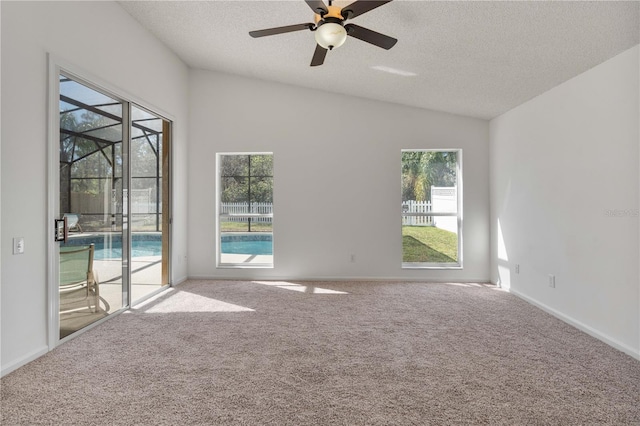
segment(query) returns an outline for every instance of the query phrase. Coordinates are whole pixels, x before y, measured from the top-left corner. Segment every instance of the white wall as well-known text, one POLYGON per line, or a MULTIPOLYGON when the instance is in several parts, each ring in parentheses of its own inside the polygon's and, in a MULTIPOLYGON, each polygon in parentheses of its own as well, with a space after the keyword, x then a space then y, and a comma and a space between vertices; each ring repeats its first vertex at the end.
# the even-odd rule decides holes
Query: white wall
POLYGON ((189 209, 189 277, 311 279, 350 278, 448 280, 472 280, 485 281, 489 280, 488 125, 487 121, 372 101, 205 71, 190 71, 189 209), (402 148, 463 148, 464 175, 464 270, 401 270, 401 224, 400 161, 402 148), (215 269, 215 160, 217 152, 251 152, 274 151, 274 233, 275 267, 271 269, 215 269), (356 263, 349 262, 351 253, 356 254, 356 263))
POLYGON ((640 358, 639 247, 639 86, 639 50, 636 46, 491 121, 491 212, 492 234, 491 273, 492 280, 628 353, 640 358), (556 288, 549 288, 548 274, 556 275, 556 288), (515 264, 520 264, 520 274, 515 273, 515 264))
POLYGON ((186 66, 172 53, 148 33, 115 2, 13 2, 1 1, 2 104, 1 227, 1 364, 4 373, 47 351, 47 243, 52 234, 52 225, 47 222, 47 51, 85 70, 150 107, 171 115, 175 119, 174 136, 174 243, 172 280, 177 281, 186 278, 186 161, 188 72, 186 66), (12 240, 14 236, 25 237, 26 252, 22 255, 12 255, 12 240))

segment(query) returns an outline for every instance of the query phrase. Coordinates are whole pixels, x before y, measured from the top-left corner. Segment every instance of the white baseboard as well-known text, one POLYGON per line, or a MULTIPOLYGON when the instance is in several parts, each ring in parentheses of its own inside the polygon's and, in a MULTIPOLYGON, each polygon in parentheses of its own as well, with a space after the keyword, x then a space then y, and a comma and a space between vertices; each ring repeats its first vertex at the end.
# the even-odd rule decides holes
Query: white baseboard
POLYGON ((325 276, 285 277, 279 276, 257 277, 243 276, 229 277, 202 275, 189 276, 188 280, 201 280, 224 281, 251 281, 255 280, 268 281, 315 281, 322 282, 339 281, 365 281, 382 282, 386 281, 393 282, 413 282, 436 283, 490 283, 489 278, 475 279, 455 279, 407 277, 385 277, 351 276, 347 277, 343 276, 325 276))
POLYGON ((186 276, 185 276, 175 280, 174 281, 172 284, 174 287, 179 285, 185 282, 190 278, 186 276))
POLYGON ((13 362, 6 366, 2 366, 2 369, 0 373, 0 377, 2 377, 21 367, 38 358, 46 354, 49 350, 48 346, 43 346, 43 347, 13 362))
POLYGON ((640 351, 604 334, 585 324, 550 307, 524 294, 512 289, 505 289, 510 293, 543 310, 548 313, 565 322, 599 340, 619 350, 636 359, 640 360, 640 351))

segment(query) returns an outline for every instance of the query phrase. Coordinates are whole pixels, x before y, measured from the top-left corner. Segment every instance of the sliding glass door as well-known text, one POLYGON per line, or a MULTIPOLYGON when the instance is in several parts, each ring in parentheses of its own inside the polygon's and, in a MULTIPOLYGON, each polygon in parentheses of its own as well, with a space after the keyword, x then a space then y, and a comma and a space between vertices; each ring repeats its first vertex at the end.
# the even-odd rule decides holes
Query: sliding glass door
POLYGON ((169 201, 169 165, 170 122, 133 104, 131 110, 131 148, 130 152, 131 174, 131 186, 129 194, 131 208, 129 217, 132 236, 131 267, 132 303, 142 300, 162 287, 169 284, 169 215, 168 211, 169 201))
POLYGON ((148 297, 169 284, 169 184, 170 122, 138 106, 108 94, 61 72, 59 76, 59 188, 56 227, 58 275, 59 339, 63 338, 109 315, 148 297))
POLYGON ((62 221, 59 236, 59 297, 60 339, 122 308, 127 302, 127 289, 126 274, 123 268, 123 254, 127 252, 127 240, 125 233, 124 213, 126 209, 123 190, 127 167, 125 154, 128 128, 122 124, 127 122, 127 107, 125 103, 78 82, 64 75, 60 75, 60 124, 59 217, 62 221))

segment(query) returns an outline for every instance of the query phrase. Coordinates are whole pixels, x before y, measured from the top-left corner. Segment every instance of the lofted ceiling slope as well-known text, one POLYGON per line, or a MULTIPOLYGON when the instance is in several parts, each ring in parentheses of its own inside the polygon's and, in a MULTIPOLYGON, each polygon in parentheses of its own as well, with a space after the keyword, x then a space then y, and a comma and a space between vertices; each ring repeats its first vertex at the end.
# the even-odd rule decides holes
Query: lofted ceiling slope
MULTIPOLYGON (((272 1, 268 0, 237 1, 119 1, 121 6, 192 68, 216 71, 485 119, 491 119, 638 44, 640 40, 640 2, 507 1, 503 2, 465 1, 440 2, 396 0, 355 18, 351 22, 391 36, 400 41, 388 51, 350 37, 342 47, 328 53, 324 66, 309 67, 315 47, 314 34, 307 30, 254 39, 247 35, 249 31, 313 21, 313 14, 303 0, 272 1), (406 77, 373 68, 384 67, 415 74, 406 77)), ((351 1, 335 1, 333 5, 344 6, 351 1)))

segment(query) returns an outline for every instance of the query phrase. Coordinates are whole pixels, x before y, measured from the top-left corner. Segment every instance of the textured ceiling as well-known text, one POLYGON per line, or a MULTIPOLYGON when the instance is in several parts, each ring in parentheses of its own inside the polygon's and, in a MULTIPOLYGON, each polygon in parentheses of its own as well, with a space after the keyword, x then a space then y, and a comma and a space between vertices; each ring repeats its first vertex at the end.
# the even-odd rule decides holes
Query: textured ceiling
MULTIPOLYGON (((640 2, 517 2, 441 2, 396 0, 349 21, 399 39, 397 45, 388 51, 350 37, 342 47, 328 53, 324 66, 309 67, 315 45, 314 34, 307 30, 254 39, 248 35, 248 31, 309 22, 313 22, 313 14, 303 0, 276 1, 261 0, 257 1, 120 1, 123 8, 193 68, 218 71, 306 87, 487 119, 497 116, 639 43, 640 35, 640 2), (401 76, 373 69, 377 65, 417 74, 413 76, 401 76)), ((334 1, 334 5, 342 6, 351 2, 334 1)))

